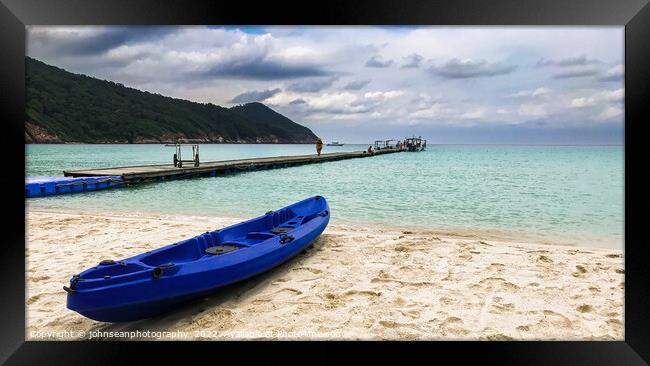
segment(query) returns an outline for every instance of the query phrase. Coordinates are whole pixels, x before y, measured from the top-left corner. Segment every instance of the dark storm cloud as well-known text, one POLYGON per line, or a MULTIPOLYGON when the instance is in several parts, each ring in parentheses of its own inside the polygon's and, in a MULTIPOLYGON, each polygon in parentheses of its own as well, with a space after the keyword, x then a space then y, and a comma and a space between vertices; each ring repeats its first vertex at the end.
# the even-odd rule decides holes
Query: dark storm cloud
POLYGON ((296 64, 283 63, 277 61, 261 59, 253 59, 251 60, 235 60, 228 63, 224 63, 210 67, 207 71, 197 76, 202 77, 228 78, 239 79, 262 80, 273 80, 306 77, 327 76, 330 74, 318 66, 314 65, 296 64))
POLYGON ((598 63, 602 62, 596 59, 590 59, 584 54, 580 56, 554 60, 552 59, 545 59, 543 58, 539 60, 536 65, 537 67, 556 66, 562 67, 571 66, 581 66, 598 63))
POLYGON ((275 89, 255 91, 251 91, 245 92, 236 96, 229 101, 231 103, 240 104, 254 102, 260 102, 273 96, 281 92, 280 88, 275 88, 275 89))
POLYGON ((393 61, 391 60, 382 61, 380 57, 378 56, 374 56, 370 58, 370 59, 366 61, 365 66, 369 67, 378 68, 386 68, 392 65, 393 61))
POLYGON ((370 78, 366 80, 360 80, 352 81, 346 84, 343 88, 345 90, 360 90, 371 82, 370 78))
POLYGON ((121 45, 140 42, 162 38, 171 33, 176 31, 176 27, 156 27, 145 26, 141 27, 119 27, 102 30, 98 32, 85 35, 82 33, 59 34, 54 34, 46 32, 37 32, 31 36, 29 40, 39 47, 39 51, 58 56, 89 56, 98 55, 121 45))
POLYGON ((500 75, 508 74, 517 69, 518 66, 504 63, 489 63, 484 60, 461 60, 454 58, 443 65, 438 67, 431 67, 430 70, 437 75, 449 79, 460 79, 484 77, 490 77, 500 75))
POLYGON ((599 71, 595 70, 573 70, 569 71, 563 72, 553 75, 553 78, 558 79, 566 79, 584 77, 597 75, 599 71))
POLYGON ((405 62, 401 67, 402 69, 411 68, 419 68, 423 58, 422 56, 416 53, 415 53, 405 57, 404 58, 405 62))
POLYGON ((312 93, 321 91, 330 87, 338 78, 332 77, 333 78, 321 79, 317 79, 305 80, 296 82, 289 85, 287 89, 291 91, 298 92, 305 92, 312 93))

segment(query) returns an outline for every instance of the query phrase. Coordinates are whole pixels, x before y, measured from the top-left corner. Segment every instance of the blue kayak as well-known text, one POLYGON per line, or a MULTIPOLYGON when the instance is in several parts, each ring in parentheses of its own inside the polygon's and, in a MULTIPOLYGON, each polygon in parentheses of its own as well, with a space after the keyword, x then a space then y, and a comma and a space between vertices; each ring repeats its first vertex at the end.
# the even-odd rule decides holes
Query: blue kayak
POLYGON ((324 230, 330 221, 329 207, 325 198, 315 196, 256 218, 219 230, 213 231, 120 261, 107 260, 71 278, 69 286, 63 286, 67 293, 67 307, 91 319, 107 322, 124 322, 150 317, 163 313, 188 300, 202 296, 222 287, 266 271, 282 263, 308 247, 324 230))

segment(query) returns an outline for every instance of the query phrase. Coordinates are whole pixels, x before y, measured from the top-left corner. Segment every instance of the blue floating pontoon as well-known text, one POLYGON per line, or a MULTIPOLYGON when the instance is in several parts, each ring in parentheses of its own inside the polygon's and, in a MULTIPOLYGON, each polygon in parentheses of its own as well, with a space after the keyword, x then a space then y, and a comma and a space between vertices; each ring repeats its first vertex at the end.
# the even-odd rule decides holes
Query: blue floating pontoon
POLYGON ((304 250, 323 232, 329 221, 329 207, 324 197, 316 196, 264 215, 223 229, 210 232, 120 261, 107 260, 71 278, 69 287, 63 286, 67 293, 67 307, 91 319, 107 322, 124 322, 150 317, 164 312, 186 301, 209 293, 219 288, 269 270, 304 250))
POLYGON ((30 177, 26 179, 25 186, 25 196, 26 198, 47 196, 96 190, 114 187, 124 186, 124 182, 120 176, 100 176, 98 177, 80 177, 76 178, 66 177, 30 177))

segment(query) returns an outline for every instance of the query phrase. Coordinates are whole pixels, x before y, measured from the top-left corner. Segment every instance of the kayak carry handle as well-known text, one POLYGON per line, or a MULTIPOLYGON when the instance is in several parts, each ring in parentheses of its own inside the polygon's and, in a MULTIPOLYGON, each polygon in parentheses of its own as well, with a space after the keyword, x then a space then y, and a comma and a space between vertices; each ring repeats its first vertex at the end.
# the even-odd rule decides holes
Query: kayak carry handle
POLYGON ((293 241, 296 238, 292 235, 283 234, 281 235, 280 244, 285 244, 285 243, 293 241))
POLYGON ((164 271, 162 267, 158 266, 159 267, 155 267, 152 271, 152 277, 155 279, 157 279, 161 277, 164 271))
POLYGON ((156 279, 160 278, 163 274, 165 270, 165 268, 170 268, 176 265, 174 264, 176 263, 165 263, 157 266, 152 270, 152 276, 155 280, 156 279))
POLYGON ((78 282, 81 282, 85 280, 78 275, 80 274, 75 274, 70 281, 70 287, 66 286, 63 286, 63 289, 70 294, 75 294, 77 293, 76 286, 78 282))

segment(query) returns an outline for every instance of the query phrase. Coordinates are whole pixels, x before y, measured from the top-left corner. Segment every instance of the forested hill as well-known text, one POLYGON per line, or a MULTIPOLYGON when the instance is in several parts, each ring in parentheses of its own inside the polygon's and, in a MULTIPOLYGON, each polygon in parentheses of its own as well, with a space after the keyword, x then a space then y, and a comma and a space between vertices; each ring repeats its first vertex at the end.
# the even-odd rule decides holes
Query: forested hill
POLYGON ((172 98, 127 87, 121 84, 72 73, 28 57, 26 61, 26 114, 25 135, 26 143, 171 143, 179 141, 188 142, 252 143, 313 143, 317 138, 311 130, 274 111, 260 103, 251 103, 230 108, 172 98))

